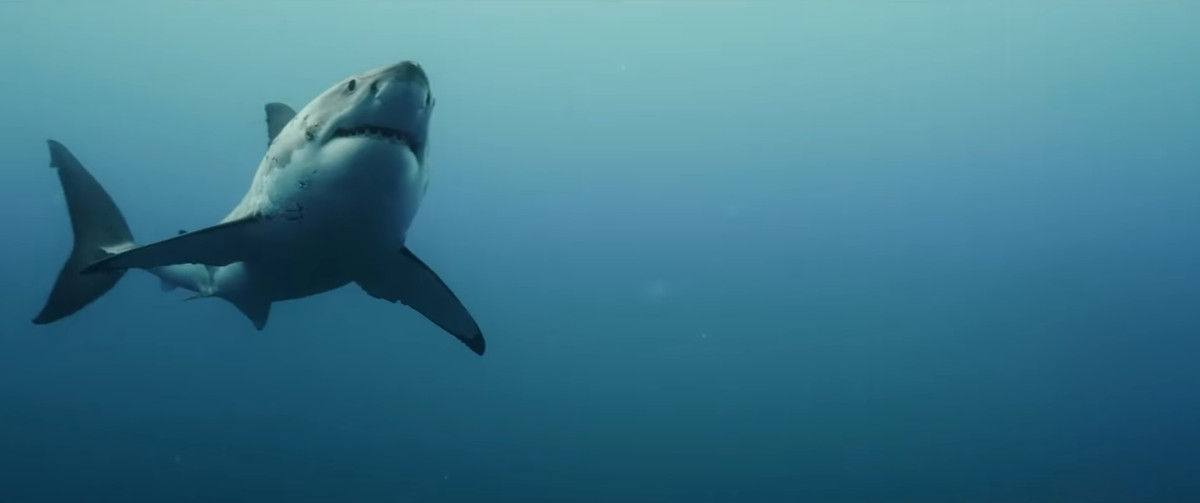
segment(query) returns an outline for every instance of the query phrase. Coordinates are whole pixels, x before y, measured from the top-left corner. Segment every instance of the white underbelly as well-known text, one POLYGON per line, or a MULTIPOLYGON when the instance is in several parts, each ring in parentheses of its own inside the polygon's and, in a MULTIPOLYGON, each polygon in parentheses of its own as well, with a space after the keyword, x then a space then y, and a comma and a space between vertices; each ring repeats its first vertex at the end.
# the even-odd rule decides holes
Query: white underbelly
POLYGON ((350 270, 335 263, 322 263, 305 259, 295 262, 285 259, 267 261, 260 260, 234 263, 219 269, 216 273, 215 281, 222 292, 274 301, 294 299, 318 294, 339 288, 354 280, 350 270))
POLYGON ((260 197, 251 199, 262 219, 260 227, 262 245, 256 259, 225 271, 231 282, 240 274, 243 289, 255 284, 263 291, 259 293, 278 300, 307 296, 340 287, 353 280, 354 268, 383 250, 401 248, 424 193, 424 174, 414 159, 410 162, 385 164, 341 166, 296 163, 280 169, 267 179, 260 197))
POLYGON ((267 213, 281 223, 281 233, 288 234, 289 224, 297 224, 296 238, 309 244, 322 243, 326 246, 342 246, 352 248, 373 245, 400 245, 414 217, 424 192, 424 170, 411 154, 398 156, 390 146, 380 150, 361 148, 346 154, 317 156, 310 162, 299 159, 279 171, 266 187, 267 213), (338 159, 332 163, 328 158, 338 159))

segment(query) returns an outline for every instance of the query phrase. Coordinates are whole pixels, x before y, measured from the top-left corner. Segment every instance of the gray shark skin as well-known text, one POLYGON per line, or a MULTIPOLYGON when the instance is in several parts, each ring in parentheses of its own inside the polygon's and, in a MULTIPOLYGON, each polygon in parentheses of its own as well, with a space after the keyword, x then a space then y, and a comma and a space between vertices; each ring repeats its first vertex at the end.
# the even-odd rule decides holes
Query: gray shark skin
POLYGON ((326 90, 298 112, 280 103, 266 104, 268 148, 242 201, 218 224, 138 247, 123 218, 108 194, 64 146, 50 140, 51 166, 58 168, 71 219, 75 243, 46 304, 33 323, 47 324, 75 313, 111 289, 127 269, 143 269, 161 278, 164 290, 180 287, 197 293, 190 298, 219 297, 235 305, 260 331, 266 326, 272 302, 307 297, 355 283, 370 296, 408 305, 482 356, 486 344, 476 321, 446 284, 406 246, 406 235, 429 185, 429 171, 426 162, 430 118, 435 105, 428 78, 418 63, 405 61, 346 78, 326 90))

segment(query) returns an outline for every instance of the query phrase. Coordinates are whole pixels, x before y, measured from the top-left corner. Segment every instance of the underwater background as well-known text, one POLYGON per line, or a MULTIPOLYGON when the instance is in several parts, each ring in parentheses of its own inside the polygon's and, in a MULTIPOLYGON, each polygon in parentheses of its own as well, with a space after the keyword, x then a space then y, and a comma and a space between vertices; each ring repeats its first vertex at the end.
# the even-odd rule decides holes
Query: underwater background
POLYGON ((219 501, 290 502, 1200 502, 1200 1, 946 1, 919 2, 33 2, 0 2, 0 214, 5 222, 0 303, 0 503, 219 501), (479 358, 416 312, 368 297, 355 287, 276 305, 262 333, 228 303, 160 292, 157 278, 136 270, 85 310, 49 326, 31 325, 71 247, 70 223, 45 140, 61 140, 112 194, 141 243, 216 223, 242 196, 267 145, 262 105, 279 100, 297 108, 349 74, 409 58, 423 64, 438 100, 430 144, 433 179, 408 243, 454 289, 485 331, 489 352, 479 358))

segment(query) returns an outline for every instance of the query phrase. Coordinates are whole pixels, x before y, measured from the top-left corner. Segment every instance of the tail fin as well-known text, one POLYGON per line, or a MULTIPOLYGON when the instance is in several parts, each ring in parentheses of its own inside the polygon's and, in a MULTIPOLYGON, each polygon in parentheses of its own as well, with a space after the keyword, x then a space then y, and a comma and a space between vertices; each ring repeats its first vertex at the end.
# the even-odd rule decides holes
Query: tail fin
POLYGON ((124 270, 108 271, 85 275, 79 274, 85 267, 115 251, 132 246, 133 239, 125 219, 109 195, 64 145, 49 139, 50 166, 57 169, 67 205, 73 232, 73 250, 61 270, 43 309, 32 321, 36 324, 48 324, 75 313, 109 291, 124 274, 124 270))

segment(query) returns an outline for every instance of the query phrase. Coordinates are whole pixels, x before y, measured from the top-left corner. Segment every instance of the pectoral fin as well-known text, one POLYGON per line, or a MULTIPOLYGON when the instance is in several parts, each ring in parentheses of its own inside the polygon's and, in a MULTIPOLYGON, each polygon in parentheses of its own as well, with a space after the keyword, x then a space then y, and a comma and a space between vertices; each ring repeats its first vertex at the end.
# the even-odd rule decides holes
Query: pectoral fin
POLYGON ((414 309, 440 327, 456 337, 477 354, 484 355, 485 343, 482 333, 472 316, 446 284, 424 263, 406 247, 394 253, 386 255, 363 270, 356 281, 369 295, 393 302, 400 302, 414 309))
POLYGON ((254 227, 260 223, 259 216, 249 216, 173 237, 168 239, 123 251, 97 261, 82 270, 83 274, 134 268, 144 269, 169 265, 190 263, 220 266, 244 260, 252 256, 254 248, 254 227))

